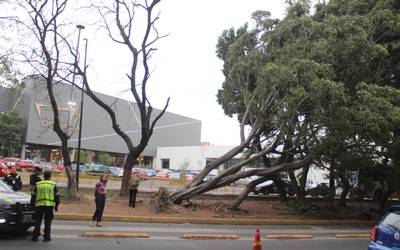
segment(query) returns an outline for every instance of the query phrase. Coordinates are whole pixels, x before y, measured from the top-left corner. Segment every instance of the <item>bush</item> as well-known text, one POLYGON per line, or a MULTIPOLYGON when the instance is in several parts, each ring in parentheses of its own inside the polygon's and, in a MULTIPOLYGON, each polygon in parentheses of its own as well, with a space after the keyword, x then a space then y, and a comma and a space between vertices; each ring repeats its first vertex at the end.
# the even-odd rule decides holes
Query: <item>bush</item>
POLYGON ((96 156, 96 162, 101 164, 104 165, 108 166, 112 165, 112 157, 107 153, 100 153, 100 154, 96 156))
POLYGON ((300 214, 304 214, 309 212, 311 208, 311 204, 309 201, 305 200, 294 200, 288 202, 288 206, 289 210, 295 214, 299 215, 300 214))

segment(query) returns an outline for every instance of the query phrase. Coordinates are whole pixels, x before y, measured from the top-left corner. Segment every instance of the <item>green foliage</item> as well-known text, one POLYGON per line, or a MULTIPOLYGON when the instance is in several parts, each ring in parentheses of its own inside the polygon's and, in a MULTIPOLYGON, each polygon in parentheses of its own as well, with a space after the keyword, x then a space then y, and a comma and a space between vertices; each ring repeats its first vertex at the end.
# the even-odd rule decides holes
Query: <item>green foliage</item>
MULTIPOLYGON (((80 164, 84 164, 85 162, 86 156, 86 152, 84 150, 80 150, 80 164)), ((78 160, 78 153, 76 152, 75 151, 74 162, 77 162, 78 160)))
POLYGON ((22 140, 24 131, 24 123, 16 111, 6 112, 0 113, 0 154, 3 156, 13 156, 20 153, 21 148, 22 144, 22 140))
POLYGON ((17 89, 20 85, 19 76, 20 78, 20 74, 15 68, 14 70, 12 62, 9 58, 0 55, 0 85, 13 89, 17 89))
POLYGON ((298 215, 304 214, 310 211, 311 207, 311 202, 306 200, 290 200, 288 203, 288 207, 291 212, 298 215))
POLYGON ((108 166, 112 165, 112 159, 111 155, 110 155, 107 153, 101 153, 97 155, 96 154, 95 161, 98 163, 108 166))
POLYGON ((311 155, 324 166, 334 165, 333 176, 350 176, 348 172, 365 168, 378 167, 400 168, 400 157, 398 153, 400 142, 400 2, 392 0, 333 0, 317 4, 315 12, 311 14, 309 0, 289 1, 286 18, 278 21, 271 18, 267 11, 258 11, 253 14, 254 28, 245 25, 236 31, 232 29, 223 32, 217 45, 217 56, 225 62, 223 70, 225 77, 222 87, 218 92, 218 101, 227 115, 242 118, 246 109, 250 107, 249 125, 260 124, 264 129, 264 138, 270 138, 279 133, 283 134, 287 145, 291 145, 293 154, 311 155), (266 111, 264 104, 269 100, 271 104, 266 111))

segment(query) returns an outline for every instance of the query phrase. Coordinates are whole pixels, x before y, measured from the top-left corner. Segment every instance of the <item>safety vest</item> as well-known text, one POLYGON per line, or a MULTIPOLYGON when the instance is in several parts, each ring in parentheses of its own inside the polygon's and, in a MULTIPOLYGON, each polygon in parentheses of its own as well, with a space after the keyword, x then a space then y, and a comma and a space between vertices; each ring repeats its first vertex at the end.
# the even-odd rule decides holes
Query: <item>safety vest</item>
POLYGON ((53 182, 48 180, 44 180, 36 183, 36 194, 35 205, 36 207, 41 206, 55 206, 55 196, 54 192, 55 186, 56 184, 53 182))

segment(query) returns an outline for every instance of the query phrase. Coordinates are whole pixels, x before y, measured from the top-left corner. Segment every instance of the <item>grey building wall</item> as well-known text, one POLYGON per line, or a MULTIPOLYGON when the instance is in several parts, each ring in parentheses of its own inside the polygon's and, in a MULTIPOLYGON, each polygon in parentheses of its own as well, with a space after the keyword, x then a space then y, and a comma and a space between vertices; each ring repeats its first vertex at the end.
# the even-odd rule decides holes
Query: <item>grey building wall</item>
MULTIPOLYGON (((43 79, 37 78, 31 78, 25 81, 26 88, 22 97, 16 107, 23 119, 27 121, 26 136, 25 140, 27 144, 34 144, 54 146, 61 146, 60 140, 52 128, 53 120, 53 114, 43 79)), ((125 142, 112 130, 110 116, 86 95, 84 95, 84 103, 82 135, 82 143, 81 147, 84 149, 120 153, 127 153, 127 148, 125 142)), ((143 153, 144 155, 155 156, 157 147, 164 146, 195 146, 200 145, 201 127, 201 121, 168 112, 158 121, 148 145, 143 153)), ((71 91, 71 85, 60 83, 55 85, 54 89, 57 101, 60 111, 60 117, 61 123, 65 130, 69 129, 72 136, 69 142, 70 147, 76 148, 78 143, 78 134, 81 93, 79 89, 75 88, 71 91), (67 104, 72 99, 76 103, 75 107, 67 104)), ((103 94, 97 93, 100 98, 107 103, 112 105, 121 128, 129 135, 135 145, 139 143, 141 134, 139 121, 140 117, 139 111, 137 105, 132 102, 103 94)), ((153 118, 162 111, 154 108, 153 114, 153 118)), ((0 101, 0 106, 4 104, 0 101)))

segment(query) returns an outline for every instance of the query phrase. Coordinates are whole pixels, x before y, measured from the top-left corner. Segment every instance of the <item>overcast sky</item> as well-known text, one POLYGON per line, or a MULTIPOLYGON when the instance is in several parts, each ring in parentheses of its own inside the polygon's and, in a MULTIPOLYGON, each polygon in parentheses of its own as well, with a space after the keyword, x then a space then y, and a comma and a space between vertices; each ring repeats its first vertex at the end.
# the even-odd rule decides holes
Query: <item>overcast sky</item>
MULTIPOLYGON (((169 36, 161 40, 157 45, 158 49, 152 62, 153 73, 148 85, 149 89, 148 97, 155 108, 162 108, 167 98, 171 97, 170 105, 167 111, 201 120, 202 124, 201 141, 211 143, 215 145, 232 145, 239 143, 239 126, 237 120, 224 115, 223 111, 216 101, 217 90, 222 87, 223 77, 221 72, 222 62, 215 55, 217 40, 222 31, 233 27, 237 28, 250 21, 251 13, 257 10, 267 10, 271 12, 273 17, 281 18, 284 14, 285 10, 284 0, 164 0, 158 5, 161 14, 158 26, 162 34, 169 33, 169 36)), ((106 41, 98 35, 89 39, 89 51, 88 58, 90 69, 91 85, 94 90, 111 95, 132 99, 130 93, 118 94, 128 88, 125 74, 127 65, 123 57, 127 55, 122 47, 120 52, 114 48, 115 44, 106 41)))

